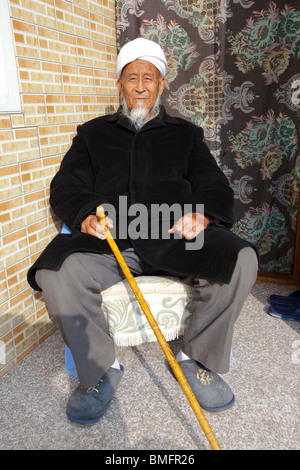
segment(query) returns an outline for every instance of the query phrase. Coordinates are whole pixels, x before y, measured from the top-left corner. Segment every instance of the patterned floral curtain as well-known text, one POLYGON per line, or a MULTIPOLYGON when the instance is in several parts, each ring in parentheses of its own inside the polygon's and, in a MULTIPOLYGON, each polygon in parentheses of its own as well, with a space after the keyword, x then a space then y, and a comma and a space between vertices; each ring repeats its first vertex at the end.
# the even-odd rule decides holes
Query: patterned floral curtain
POLYGON ((227 176, 235 194, 235 217, 237 221, 233 227, 233 231, 258 245, 261 261, 260 270, 292 273, 293 264, 300 177, 299 133, 300 73, 299 63, 300 53, 300 13, 298 1, 229 0, 116 0, 117 30, 118 47, 137 37, 149 38, 159 43, 164 49, 168 62, 168 73, 162 102, 171 115, 182 117, 204 128, 205 139, 218 163, 227 176))

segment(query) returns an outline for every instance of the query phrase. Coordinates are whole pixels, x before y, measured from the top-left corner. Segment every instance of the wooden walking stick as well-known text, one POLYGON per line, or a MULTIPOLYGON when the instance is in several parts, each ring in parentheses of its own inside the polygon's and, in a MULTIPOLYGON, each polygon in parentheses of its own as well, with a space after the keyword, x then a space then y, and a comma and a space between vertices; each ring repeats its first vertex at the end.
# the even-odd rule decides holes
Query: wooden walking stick
POLYGON ((105 229, 107 233, 106 239, 108 242, 114 255, 124 274, 150 325, 168 361, 190 404, 213 450, 222 450, 201 408, 176 359, 166 340, 163 335, 146 302, 120 251, 111 234, 108 228, 105 224, 105 213, 102 206, 97 206, 97 217, 100 223, 105 229))

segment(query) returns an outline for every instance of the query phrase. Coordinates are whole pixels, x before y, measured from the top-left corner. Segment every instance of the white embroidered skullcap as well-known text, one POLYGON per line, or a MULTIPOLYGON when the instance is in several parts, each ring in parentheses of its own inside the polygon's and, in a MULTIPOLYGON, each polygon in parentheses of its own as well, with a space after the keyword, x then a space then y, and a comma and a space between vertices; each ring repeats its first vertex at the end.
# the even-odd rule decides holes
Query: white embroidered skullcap
POLYGON ((123 68, 128 64, 133 61, 137 59, 145 60, 150 62, 158 69, 160 73, 163 77, 166 75, 167 63, 165 55, 162 49, 158 44, 153 41, 147 39, 141 38, 137 38, 125 44, 121 49, 118 56, 117 61, 117 77, 120 79, 123 68))

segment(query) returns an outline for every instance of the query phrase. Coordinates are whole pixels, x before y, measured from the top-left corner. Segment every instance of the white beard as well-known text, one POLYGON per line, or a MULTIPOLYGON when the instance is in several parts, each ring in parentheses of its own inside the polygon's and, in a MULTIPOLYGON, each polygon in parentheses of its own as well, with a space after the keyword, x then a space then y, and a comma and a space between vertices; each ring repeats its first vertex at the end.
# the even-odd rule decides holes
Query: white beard
POLYGON ((154 105, 152 109, 146 109, 142 107, 144 103, 138 103, 138 107, 130 110, 129 109, 125 99, 123 95, 121 95, 121 99, 122 111, 123 115, 129 119, 131 123, 139 128, 148 120, 155 118, 159 113, 160 110, 159 107, 161 101, 160 98, 160 94, 159 92, 154 105))

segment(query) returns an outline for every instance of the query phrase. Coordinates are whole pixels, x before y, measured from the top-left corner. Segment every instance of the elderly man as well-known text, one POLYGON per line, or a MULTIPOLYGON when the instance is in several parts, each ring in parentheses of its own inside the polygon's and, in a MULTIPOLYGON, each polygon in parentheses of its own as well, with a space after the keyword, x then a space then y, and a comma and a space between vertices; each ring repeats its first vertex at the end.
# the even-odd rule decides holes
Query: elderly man
POLYGON ((96 118, 78 127, 74 140, 51 184, 51 205, 54 211, 71 230, 71 235, 58 234, 29 270, 28 281, 34 289, 42 290, 49 310, 74 358, 80 383, 69 399, 67 406, 67 416, 74 423, 82 425, 94 423, 105 413, 122 377, 124 370, 115 357, 115 351, 101 307, 101 292, 124 277, 105 239, 106 233, 97 220, 94 209, 100 204, 109 209, 105 224, 113 230, 118 245, 133 275, 162 273, 175 275, 193 282, 196 292, 192 306, 193 313, 186 330, 177 359, 200 404, 204 409, 215 412, 224 411, 233 405, 235 398, 229 386, 219 375, 229 371, 230 353, 234 324, 256 278, 257 258, 253 247, 230 231, 232 220, 233 192, 204 142, 202 129, 182 119, 169 116, 160 104, 160 96, 163 91, 166 72, 166 58, 159 45, 151 41, 139 38, 126 44, 121 50, 117 60, 118 86, 122 105, 116 114, 96 118), (171 210, 169 224, 152 209, 164 205, 170 208, 175 206, 183 210, 172 219, 171 210), (133 224, 135 207, 144 208, 146 213, 142 224, 133 224))

